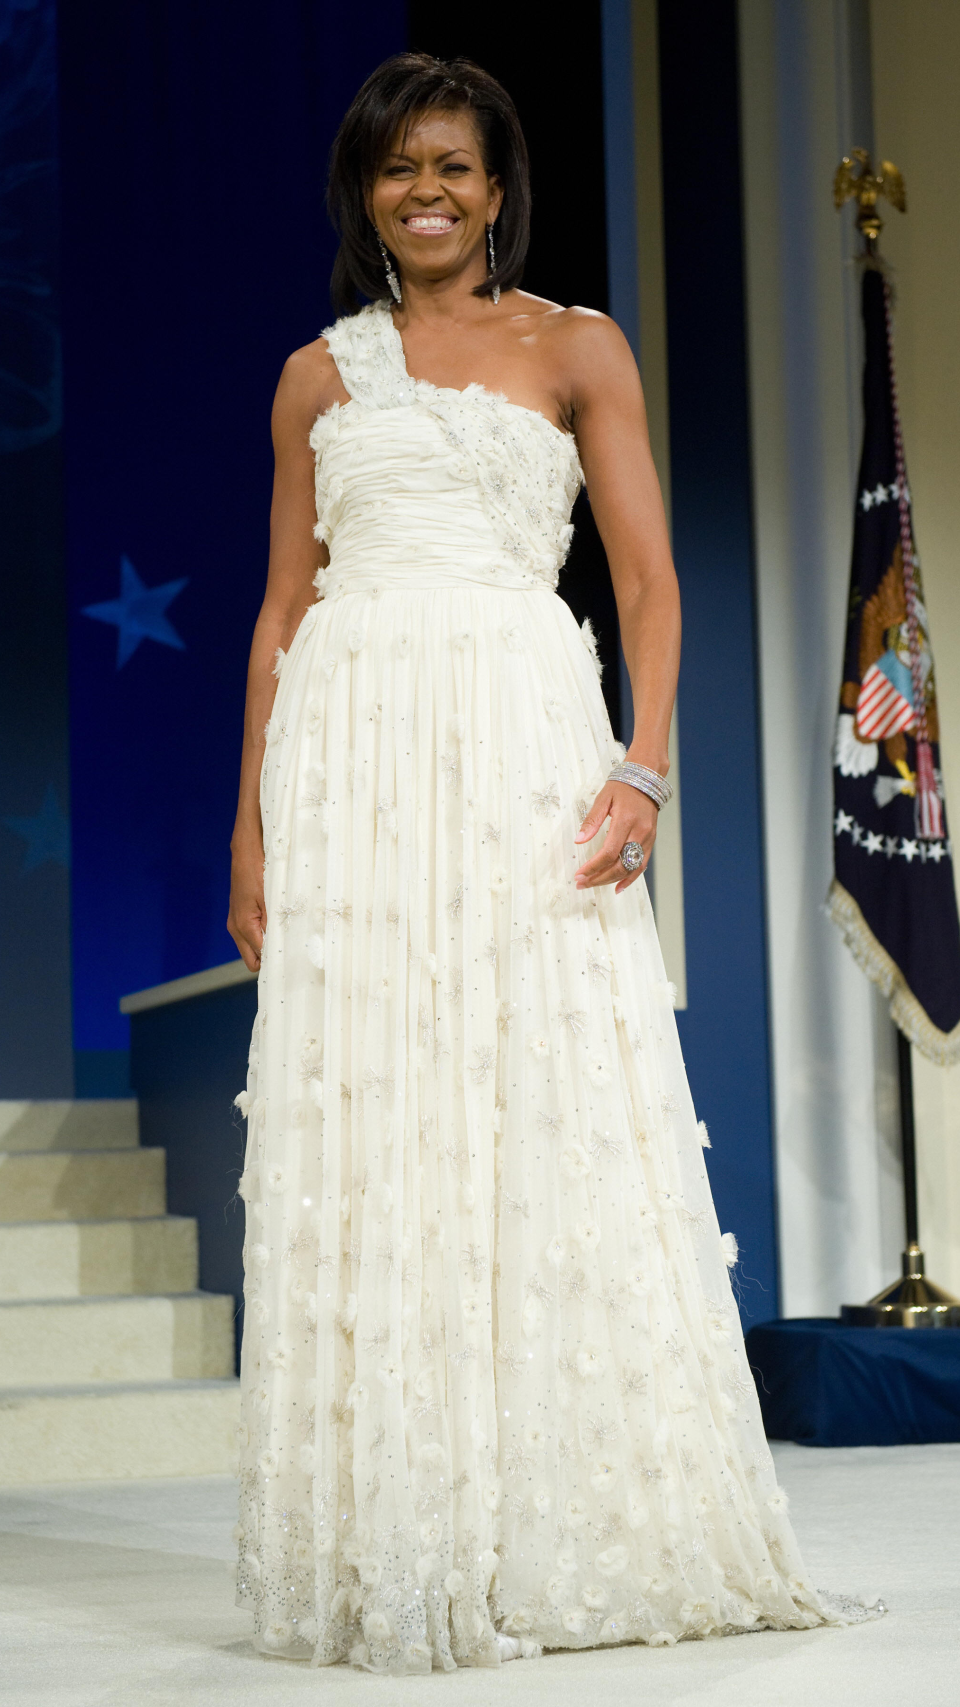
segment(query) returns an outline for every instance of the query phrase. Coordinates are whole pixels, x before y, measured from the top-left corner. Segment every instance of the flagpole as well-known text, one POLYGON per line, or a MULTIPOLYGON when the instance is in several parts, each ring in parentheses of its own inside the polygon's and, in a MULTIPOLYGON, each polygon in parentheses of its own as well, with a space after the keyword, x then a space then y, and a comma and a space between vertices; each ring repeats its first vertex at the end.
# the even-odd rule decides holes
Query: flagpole
POLYGON ((898 1027, 896 1031, 898 1060, 901 1142, 903 1173, 906 1247, 902 1255, 902 1277, 863 1305, 844 1305, 841 1309, 841 1320, 852 1326, 960 1327, 960 1301, 925 1277, 925 1258, 919 1243, 919 1228, 916 1148, 911 1043, 898 1027))
MULTIPOLYGON (((911 1041, 898 1026, 896 1030, 906 1238, 901 1278, 863 1305, 843 1305, 840 1318, 851 1326, 960 1327, 960 1301, 925 1278, 925 1260, 919 1241, 916 1138, 911 1041)), ((889 286, 885 275, 883 279, 891 401, 896 452, 896 487, 916 722, 917 770, 915 781, 918 837, 942 837, 944 833, 928 735, 916 616, 915 557, 894 365, 889 286)), ((834 180, 834 202, 838 210, 851 197, 858 201, 857 227, 863 239, 862 263, 885 272, 876 251, 883 223, 876 206, 880 195, 902 212, 906 211, 905 189, 900 171, 886 160, 874 174, 868 152, 858 149, 842 161, 834 180)))
POLYGON ((903 1170, 906 1244, 908 1252, 916 1248, 919 1254, 919 1229, 915 1123, 911 1044, 900 1028, 895 1028, 897 1044, 901 1141, 903 1170))

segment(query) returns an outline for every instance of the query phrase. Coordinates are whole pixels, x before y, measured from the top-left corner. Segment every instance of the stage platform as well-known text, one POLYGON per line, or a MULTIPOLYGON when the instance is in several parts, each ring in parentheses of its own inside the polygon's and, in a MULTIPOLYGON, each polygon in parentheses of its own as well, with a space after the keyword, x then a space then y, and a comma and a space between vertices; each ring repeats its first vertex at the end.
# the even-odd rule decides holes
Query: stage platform
POLYGON ((774 1440, 790 1440, 802 1445, 829 1447, 882 1446, 960 1442, 960 1330, 952 1328, 861 1328, 847 1326, 838 1319, 778 1320, 751 1328, 746 1340, 747 1355, 756 1380, 767 1436, 774 1440))
POLYGON ((495 1675, 484 1669, 396 1681, 257 1655, 251 1646, 252 1617, 233 1605, 237 1484, 229 1477, 6 1490, 0 1493, 0 1648, 4 1654, 3 1687, 10 1701, 37 1707, 93 1707, 94 1703, 205 1707, 343 1707, 370 1702, 419 1707, 428 1701, 466 1707, 589 1707, 610 1697, 635 1707, 867 1707, 955 1707, 960 1669, 960 1552, 960 1445, 818 1452, 786 1444, 773 1446, 780 1481, 791 1497, 791 1514, 814 1584, 867 1597, 879 1594, 890 1608, 885 1618, 859 1627, 745 1635, 657 1649, 631 1648, 554 1655, 510 1664, 495 1675))

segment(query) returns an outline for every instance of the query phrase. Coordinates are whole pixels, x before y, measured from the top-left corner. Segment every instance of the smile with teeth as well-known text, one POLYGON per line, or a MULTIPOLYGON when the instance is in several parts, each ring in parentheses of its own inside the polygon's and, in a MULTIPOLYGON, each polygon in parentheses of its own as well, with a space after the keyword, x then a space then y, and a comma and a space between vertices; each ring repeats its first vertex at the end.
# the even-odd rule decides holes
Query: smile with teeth
POLYGON ((457 217, 449 214, 409 215, 403 221, 405 228, 413 234, 426 235, 439 235, 444 234, 453 228, 459 222, 457 217))

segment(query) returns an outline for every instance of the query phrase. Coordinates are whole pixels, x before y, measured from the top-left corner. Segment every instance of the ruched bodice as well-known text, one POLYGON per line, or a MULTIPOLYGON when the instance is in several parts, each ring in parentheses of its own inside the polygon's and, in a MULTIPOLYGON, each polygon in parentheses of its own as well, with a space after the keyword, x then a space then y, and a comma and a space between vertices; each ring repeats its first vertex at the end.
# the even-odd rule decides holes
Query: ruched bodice
POLYGON ((316 456, 317 537, 329 545, 330 567, 318 576, 318 590, 326 596, 368 589, 372 581, 401 586, 476 583, 503 588, 554 589, 573 534, 569 516, 583 477, 574 440, 542 416, 473 384, 461 392, 410 379, 405 367, 402 343, 387 306, 377 303, 328 330, 325 336, 351 401, 320 416, 310 437, 316 456))

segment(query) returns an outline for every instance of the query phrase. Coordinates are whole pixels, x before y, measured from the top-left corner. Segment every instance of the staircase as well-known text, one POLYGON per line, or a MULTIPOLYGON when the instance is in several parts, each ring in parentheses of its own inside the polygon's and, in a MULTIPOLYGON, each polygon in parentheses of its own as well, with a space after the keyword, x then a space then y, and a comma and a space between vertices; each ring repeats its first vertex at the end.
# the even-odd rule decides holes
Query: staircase
POLYGON ((0 1486, 74 1481, 228 1473, 235 1469, 235 1428, 239 1415, 239 1384, 234 1375, 234 1298, 199 1291, 196 1221, 166 1213, 165 1151, 140 1148, 136 1101, 0 1102, 0 1486))

